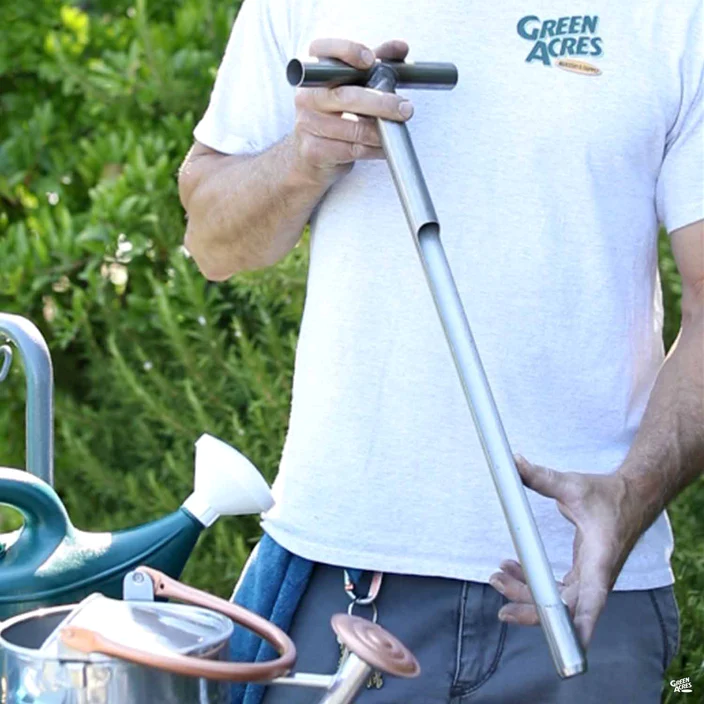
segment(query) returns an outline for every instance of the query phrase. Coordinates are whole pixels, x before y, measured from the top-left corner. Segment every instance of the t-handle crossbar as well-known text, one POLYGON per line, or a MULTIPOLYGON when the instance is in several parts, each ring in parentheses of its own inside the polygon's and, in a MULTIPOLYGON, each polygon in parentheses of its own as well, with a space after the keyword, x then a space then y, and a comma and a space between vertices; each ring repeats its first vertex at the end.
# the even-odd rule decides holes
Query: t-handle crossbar
POLYGON ((431 62, 418 63, 394 61, 378 61, 368 69, 358 69, 339 60, 323 58, 304 63, 296 59, 291 60, 287 67, 287 79, 291 85, 305 87, 331 87, 346 84, 367 86, 377 68, 381 65, 391 68, 396 78, 396 88, 433 89, 453 89, 458 81, 457 67, 453 63, 431 62))
MULTIPOLYGON (((557 672, 564 679, 584 672, 587 666, 584 652, 577 638, 567 607, 561 598, 500 417, 440 238, 440 225, 406 123, 377 119, 383 149, 437 309, 496 489, 515 548, 528 582, 557 672)), ((397 62, 379 61, 366 73, 337 62, 319 61, 315 63, 290 62, 287 76, 294 85, 307 86, 359 83, 364 73, 365 85, 381 91, 392 92, 401 87, 415 88, 426 87, 430 71, 417 84, 407 76, 413 77, 413 63, 407 69, 397 62)), ((438 82, 433 87, 453 88, 457 78, 457 70, 452 64, 423 64, 446 67, 434 73, 438 82), (448 79, 454 69, 454 81, 448 79)))

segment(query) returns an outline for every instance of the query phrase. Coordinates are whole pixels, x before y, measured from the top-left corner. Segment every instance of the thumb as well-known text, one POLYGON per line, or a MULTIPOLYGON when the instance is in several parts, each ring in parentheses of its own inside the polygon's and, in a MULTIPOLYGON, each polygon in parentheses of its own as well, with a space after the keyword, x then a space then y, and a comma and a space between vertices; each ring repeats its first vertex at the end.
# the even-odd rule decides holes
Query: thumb
POLYGON ((520 455, 516 455, 515 458, 517 468, 524 485, 542 495, 549 498, 559 499, 563 497, 566 485, 566 478, 562 473, 554 470, 530 463, 525 458, 520 455))

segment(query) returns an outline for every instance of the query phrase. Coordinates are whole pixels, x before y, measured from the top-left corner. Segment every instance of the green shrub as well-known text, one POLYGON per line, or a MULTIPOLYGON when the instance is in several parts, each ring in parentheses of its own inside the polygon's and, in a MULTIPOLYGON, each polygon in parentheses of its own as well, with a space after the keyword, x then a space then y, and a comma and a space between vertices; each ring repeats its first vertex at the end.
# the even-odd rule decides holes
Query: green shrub
MULTIPOLYGON (((176 508, 191 490, 194 442, 201 432, 210 432, 238 446, 272 481, 286 430, 294 347, 303 303, 307 256, 305 242, 275 268, 218 284, 207 283, 181 248, 184 223, 176 188, 176 171, 189 146, 195 119, 202 113, 238 4, 199 0, 88 0, 79 6, 52 0, 8 0, 3 4, 5 28, 0 47, 0 310, 20 313, 38 322, 52 349, 56 380, 56 484, 76 524, 85 529, 112 529, 137 524, 176 508)), ((667 679, 691 675, 697 692, 703 687, 704 561, 702 554, 704 491, 700 482, 677 501, 671 511, 677 537, 675 565, 682 616, 682 649, 667 679)), ((224 519, 205 535, 186 571, 186 580, 220 594, 228 594, 259 531, 255 520, 224 519)), ((8 466, 23 466, 24 379, 17 363, 9 380, 0 387, 0 459, 8 466)), ((661 238, 661 269, 667 313, 665 339, 671 345, 679 325, 680 285, 665 236, 661 238)), ((16 517, 0 513, 0 530, 16 524, 16 517)))
MULTIPOLYGON (((193 442, 205 431, 236 444, 272 481, 286 429, 295 342, 302 307, 307 259, 306 245, 300 246, 277 268, 217 285, 205 281, 181 246, 185 222, 176 189, 176 171, 191 142, 195 116, 201 114, 237 8, 216 2, 152 3, 147 14, 145 3, 97 3, 88 14, 76 7, 46 1, 41 9, 18 0, 9 9, 13 32, 1 47, 0 148, 0 310, 19 312, 38 323, 53 349, 56 383, 56 484, 77 526, 95 529, 117 528, 139 523, 176 508, 192 489, 193 442)), ((259 531, 254 518, 224 520, 206 534, 185 578, 224 595, 228 593, 259 531)), ((4 464, 23 465, 23 376, 17 364, 2 389, 0 448, 4 464)))

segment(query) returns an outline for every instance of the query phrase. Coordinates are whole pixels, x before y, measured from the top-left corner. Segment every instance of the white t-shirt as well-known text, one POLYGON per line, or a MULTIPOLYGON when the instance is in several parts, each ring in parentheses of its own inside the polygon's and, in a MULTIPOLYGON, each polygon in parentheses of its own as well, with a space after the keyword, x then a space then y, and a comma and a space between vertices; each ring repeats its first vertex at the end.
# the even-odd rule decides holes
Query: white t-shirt
MULTIPOLYGON (((467 3, 463 0, 244 0, 206 113, 194 133, 200 142, 224 153, 253 153, 267 148, 293 130, 295 90, 285 80, 288 59, 306 56, 312 39, 327 36, 353 38, 373 47, 392 37, 409 41, 412 61, 453 61, 459 68, 459 84, 454 91, 400 91, 416 105, 409 127, 440 219, 444 245, 513 450, 535 463, 561 470, 606 473, 620 466, 635 435, 663 357, 661 292, 657 271, 657 234, 660 221, 671 231, 704 218, 704 44, 702 0, 586 0, 573 18, 557 0, 467 3)), ((331 189, 313 215, 308 287, 296 358, 290 425, 275 487, 276 506, 264 517, 263 528, 288 550, 313 560, 355 568, 486 581, 503 558, 516 556, 443 333, 386 164, 362 161, 331 189)), ((664 513, 637 543, 616 584, 616 589, 644 589, 671 583, 672 533, 664 513)), ((528 493, 556 578, 571 567, 574 529, 550 500, 528 493)))

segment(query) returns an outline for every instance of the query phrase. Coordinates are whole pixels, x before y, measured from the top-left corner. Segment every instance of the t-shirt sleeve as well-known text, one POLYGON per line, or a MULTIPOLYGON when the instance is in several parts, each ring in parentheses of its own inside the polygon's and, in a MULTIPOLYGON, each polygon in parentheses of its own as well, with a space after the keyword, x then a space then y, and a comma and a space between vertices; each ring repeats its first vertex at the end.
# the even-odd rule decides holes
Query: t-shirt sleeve
POLYGON ((664 156, 656 187, 656 207, 659 220, 671 232, 704 218, 704 33, 699 22, 691 24, 690 38, 681 62, 681 75, 680 82, 681 98, 678 116, 667 137, 664 156))
POLYGON ((244 0, 234 25, 215 83, 206 112, 194 130, 194 139, 211 148, 226 154, 247 154, 263 151, 281 139, 293 129, 295 117, 295 88, 291 87, 286 78, 286 67, 292 42, 289 35, 286 13, 280 2, 276 12, 272 12, 271 0, 244 0))

